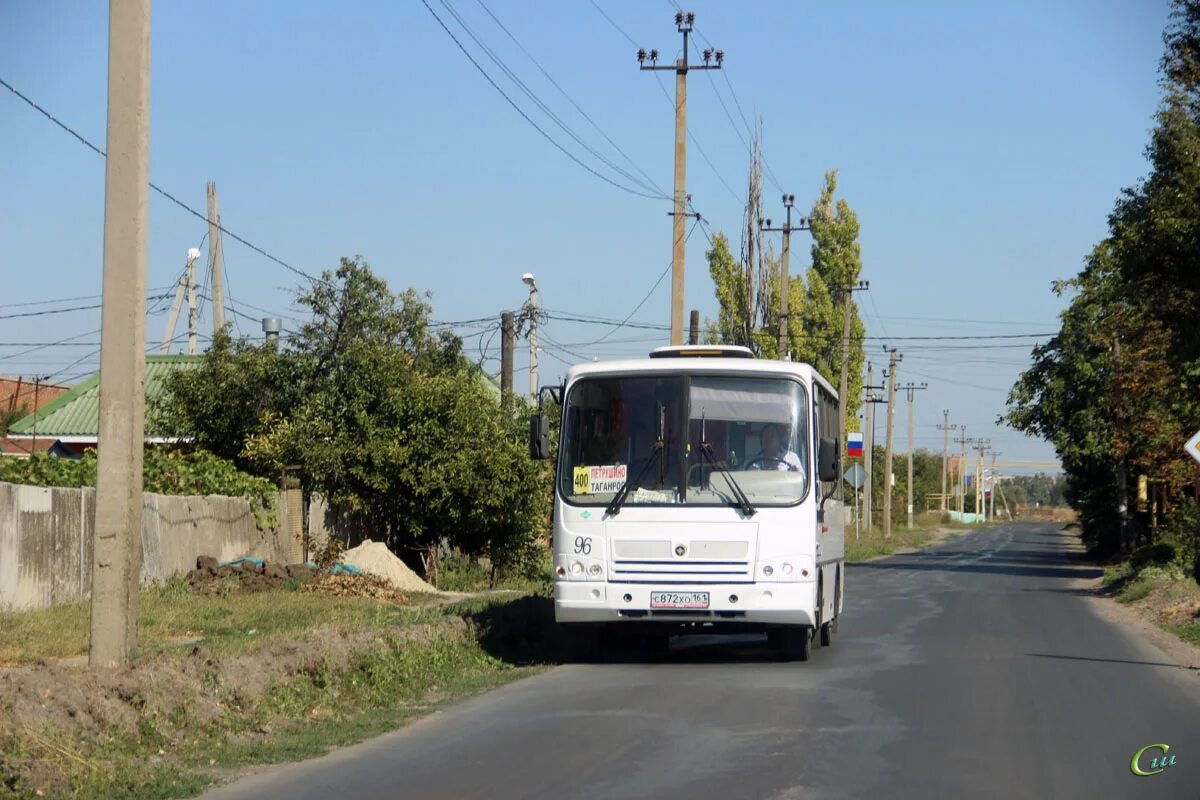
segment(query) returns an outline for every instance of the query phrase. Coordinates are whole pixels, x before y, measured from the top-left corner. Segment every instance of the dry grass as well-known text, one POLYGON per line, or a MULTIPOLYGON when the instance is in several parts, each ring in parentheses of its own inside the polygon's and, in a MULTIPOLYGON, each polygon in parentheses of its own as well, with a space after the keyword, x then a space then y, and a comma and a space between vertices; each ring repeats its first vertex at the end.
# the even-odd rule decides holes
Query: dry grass
MULTIPOLYGON (((411 622, 422 610, 375 599, 360 597, 335 597, 286 589, 249 593, 233 591, 211 595, 197 595, 181 580, 143 590, 139 627, 141 649, 150 653, 202 639, 206 648, 219 655, 235 654, 265 640, 291 635, 323 623, 350 628, 411 622)), ((69 658, 86 654, 90 616, 89 603, 77 603, 36 610, 0 613, 0 665, 34 664, 44 659, 69 658)))

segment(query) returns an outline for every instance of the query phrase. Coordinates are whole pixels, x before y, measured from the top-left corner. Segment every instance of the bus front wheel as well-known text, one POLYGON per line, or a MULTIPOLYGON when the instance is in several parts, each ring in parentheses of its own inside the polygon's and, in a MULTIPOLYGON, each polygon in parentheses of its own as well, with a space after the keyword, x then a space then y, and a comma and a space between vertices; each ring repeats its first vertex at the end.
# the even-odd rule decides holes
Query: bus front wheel
POLYGON ((809 626, 791 626, 791 627, 776 629, 771 637, 785 659, 791 661, 798 661, 805 662, 811 659, 813 644, 813 628, 809 626))

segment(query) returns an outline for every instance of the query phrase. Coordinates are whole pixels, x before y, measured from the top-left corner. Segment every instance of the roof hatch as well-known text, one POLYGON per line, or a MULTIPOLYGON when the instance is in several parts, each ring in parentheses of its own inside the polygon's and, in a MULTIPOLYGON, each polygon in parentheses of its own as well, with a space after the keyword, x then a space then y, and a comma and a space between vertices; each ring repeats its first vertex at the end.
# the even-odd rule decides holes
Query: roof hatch
POLYGON ((744 346, 726 345, 675 345, 656 348, 649 353, 649 358, 740 358, 745 359, 754 358, 752 351, 744 346))

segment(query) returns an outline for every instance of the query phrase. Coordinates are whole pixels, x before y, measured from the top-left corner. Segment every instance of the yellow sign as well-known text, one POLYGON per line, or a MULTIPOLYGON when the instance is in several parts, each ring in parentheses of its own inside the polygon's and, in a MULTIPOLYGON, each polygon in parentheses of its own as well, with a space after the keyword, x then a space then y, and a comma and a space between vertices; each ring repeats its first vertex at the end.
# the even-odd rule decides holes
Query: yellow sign
POLYGON ((576 495, 589 494, 591 481, 590 475, 591 469, 585 466, 583 467, 575 467, 573 470, 573 478, 574 492, 576 495))
POLYGON ((1191 457, 1200 462, 1200 430, 1185 444, 1185 449, 1191 457))

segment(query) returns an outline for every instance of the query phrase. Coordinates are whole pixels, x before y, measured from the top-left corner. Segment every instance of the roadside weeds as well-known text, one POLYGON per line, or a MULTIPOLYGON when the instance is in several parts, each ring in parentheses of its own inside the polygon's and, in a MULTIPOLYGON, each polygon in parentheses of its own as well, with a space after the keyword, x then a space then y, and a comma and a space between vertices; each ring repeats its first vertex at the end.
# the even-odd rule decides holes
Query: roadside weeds
MULTIPOLYGON (((481 597, 412 608, 368 599, 321 598, 283 590, 222 598, 188 597, 170 626, 155 620, 166 611, 162 598, 148 603, 143 628, 146 653, 126 669, 90 673, 52 660, 16 659, 28 665, 0 670, 0 797, 187 797, 250 766, 308 758, 395 728, 443 703, 528 675, 561 659, 548 597, 481 597), (183 627, 201 636, 199 644, 179 646, 163 641, 183 627)), ((69 652, 74 622, 51 639, 50 651, 69 652)), ((44 622, 29 612, 21 621, 27 628, 44 622)), ((14 615, 0 615, 0 629, 10 629, 14 615)), ((48 613, 52 620, 72 619, 70 612, 48 613)), ((9 630, 8 653, 15 647, 9 630)))

